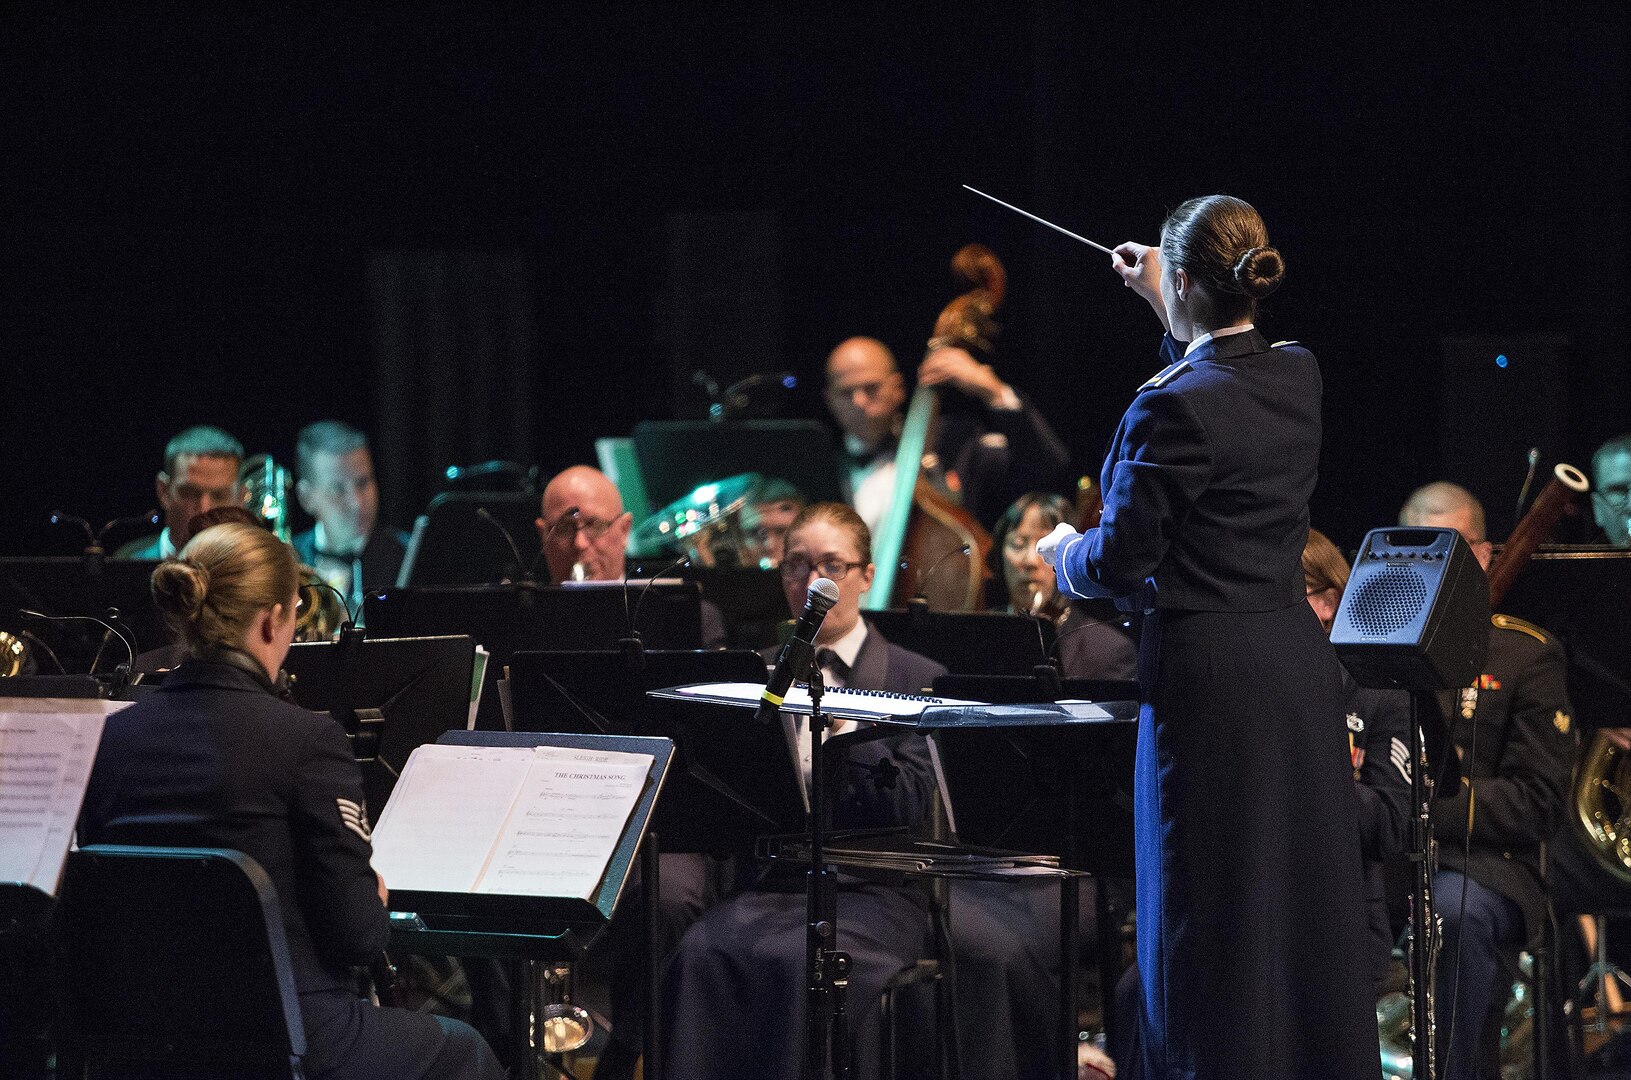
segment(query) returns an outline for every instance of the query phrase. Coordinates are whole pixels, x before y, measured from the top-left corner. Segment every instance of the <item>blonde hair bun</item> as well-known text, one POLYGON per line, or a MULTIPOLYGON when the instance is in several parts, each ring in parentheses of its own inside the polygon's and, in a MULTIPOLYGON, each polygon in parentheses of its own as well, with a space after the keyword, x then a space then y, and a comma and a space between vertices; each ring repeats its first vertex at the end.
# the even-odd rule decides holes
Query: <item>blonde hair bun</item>
POLYGON ((165 616, 178 622, 193 622, 203 610, 208 593, 210 574, 204 566, 186 559, 173 559, 161 563, 153 572, 151 582, 152 591, 156 604, 165 616))

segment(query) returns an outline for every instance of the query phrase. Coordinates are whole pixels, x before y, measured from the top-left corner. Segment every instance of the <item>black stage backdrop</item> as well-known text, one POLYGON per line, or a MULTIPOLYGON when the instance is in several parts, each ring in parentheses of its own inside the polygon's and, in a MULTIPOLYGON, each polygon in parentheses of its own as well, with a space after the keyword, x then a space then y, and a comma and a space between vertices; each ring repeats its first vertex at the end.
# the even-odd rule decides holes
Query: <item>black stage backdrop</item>
POLYGON ((74 551, 75 537, 44 525, 55 507, 96 520, 147 510, 164 440, 189 423, 214 422, 285 459, 303 422, 337 415, 375 435, 393 523, 406 526, 444 465, 507 453, 552 469, 591 458, 593 440, 649 418, 697 414, 690 373, 791 369, 804 380, 790 410, 816 416, 822 357, 844 335, 871 332, 913 362, 953 287, 945 264, 961 242, 989 243, 1011 270, 1001 371, 1035 397, 1091 473, 1121 409, 1155 362, 1156 322, 1108 271, 1104 257, 961 192, 967 181, 1105 242, 1154 238, 1163 213, 1187 196, 1225 190, 1255 202, 1289 261, 1289 281, 1261 318, 1268 335, 1301 339, 1320 355, 1327 378, 1327 443, 1314 520, 1344 544, 1392 517, 1406 492, 1446 469, 1490 498, 1494 534, 1508 527, 1525 445, 1582 465, 1600 439, 1631 428, 1627 366, 1627 9, 1623 3, 1542 4, 1465 16, 1434 5, 1308 5, 1292 16, 1218 7, 1205 27, 1175 22, 1172 6, 1019 4, 887 12, 768 0, 754 5, 538 6, 330 4, 211 5, 187 15, 100 5, 9 4, 4 21, 3 353, 0 369, 0 554, 74 551), (1527 389, 1505 394, 1478 350, 1504 355, 1527 389), (1523 409, 1532 382, 1564 408, 1523 409))

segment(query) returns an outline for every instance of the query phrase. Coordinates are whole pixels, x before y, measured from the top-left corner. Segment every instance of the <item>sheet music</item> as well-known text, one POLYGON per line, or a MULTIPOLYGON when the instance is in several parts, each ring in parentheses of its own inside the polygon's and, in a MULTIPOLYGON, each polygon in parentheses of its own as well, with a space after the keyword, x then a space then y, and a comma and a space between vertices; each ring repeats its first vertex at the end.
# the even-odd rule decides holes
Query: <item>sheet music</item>
POLYGON ((427 744, 413 751, 374 830, 372 863, 390 889, 438 892, 470 892, 485 864, 495 835, 501 830, 528 769, 530 748, 485 747, 427 744))
POLYGON ((391 889, 439 892, 475 892, 592 898, 644 787, 652 761, 651 755, 555 747, 481 747, 429 744, 414 750, 374 833, 374 865, 391 889))
POLYGON ((0 881, 21 882, 55 895, 106 717, 131 703, 92 699, 46 699, 0 698, 0 881))
POLYGON ((592 897, 643 789, 652 760, 650 755, 541 746, 534 749, 532 762, 490 861, 474 892, 592 897))

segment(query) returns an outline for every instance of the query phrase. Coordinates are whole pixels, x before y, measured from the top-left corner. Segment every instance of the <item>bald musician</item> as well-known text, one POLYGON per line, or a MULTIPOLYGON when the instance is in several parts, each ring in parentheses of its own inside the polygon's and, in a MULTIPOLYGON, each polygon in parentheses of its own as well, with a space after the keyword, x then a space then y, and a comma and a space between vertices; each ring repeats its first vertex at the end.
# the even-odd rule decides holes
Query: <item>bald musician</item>
POLYGON ((618 488, 602 473, 593 467, 579 465, 567 468, 549 481, 542 495, 540 516, 535 523, 551 581, 558 583, 566 581, 614 581, 622 579, 626 568, 626 548, 633 521, 632 513, 625 511, 618 488))
MULTIPOLYGON (((991 368, 962 347, 935 348, 918 368, 918 385, 953 391, 943 397, 938 434, 932 451, 948 487, 961 494, 962 504, 988 529, 1015 498, 1030 490, 1065 490, 1070 482, 1068 452, 1041 414, 991 368)), ((889 348, 873 337, 852 337, 839 344, 827 358, 826 403, 843 436, 850 501, 870 529, 876 530, 893 495, 896 442, 901 431, 907 394, 904 379, 889 348)))

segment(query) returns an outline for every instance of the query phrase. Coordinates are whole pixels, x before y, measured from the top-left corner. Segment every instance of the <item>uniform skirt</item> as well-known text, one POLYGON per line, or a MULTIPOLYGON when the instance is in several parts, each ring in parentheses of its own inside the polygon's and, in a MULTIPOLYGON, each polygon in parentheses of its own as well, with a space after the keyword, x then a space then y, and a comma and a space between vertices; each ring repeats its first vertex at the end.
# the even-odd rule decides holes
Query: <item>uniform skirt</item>
POLYGON ((1138 934, 1147 1078, 1318 1080, 1374 1080, 1380 1067, 1367 955, 1367 933, 1354 783, 1347 748, 1339 665, 1309 606, 1302 604, 1262 613, 1161 612, 1147 622, 1140 667, 1144 686, 1137 755, 1136 814, 1138 934))

